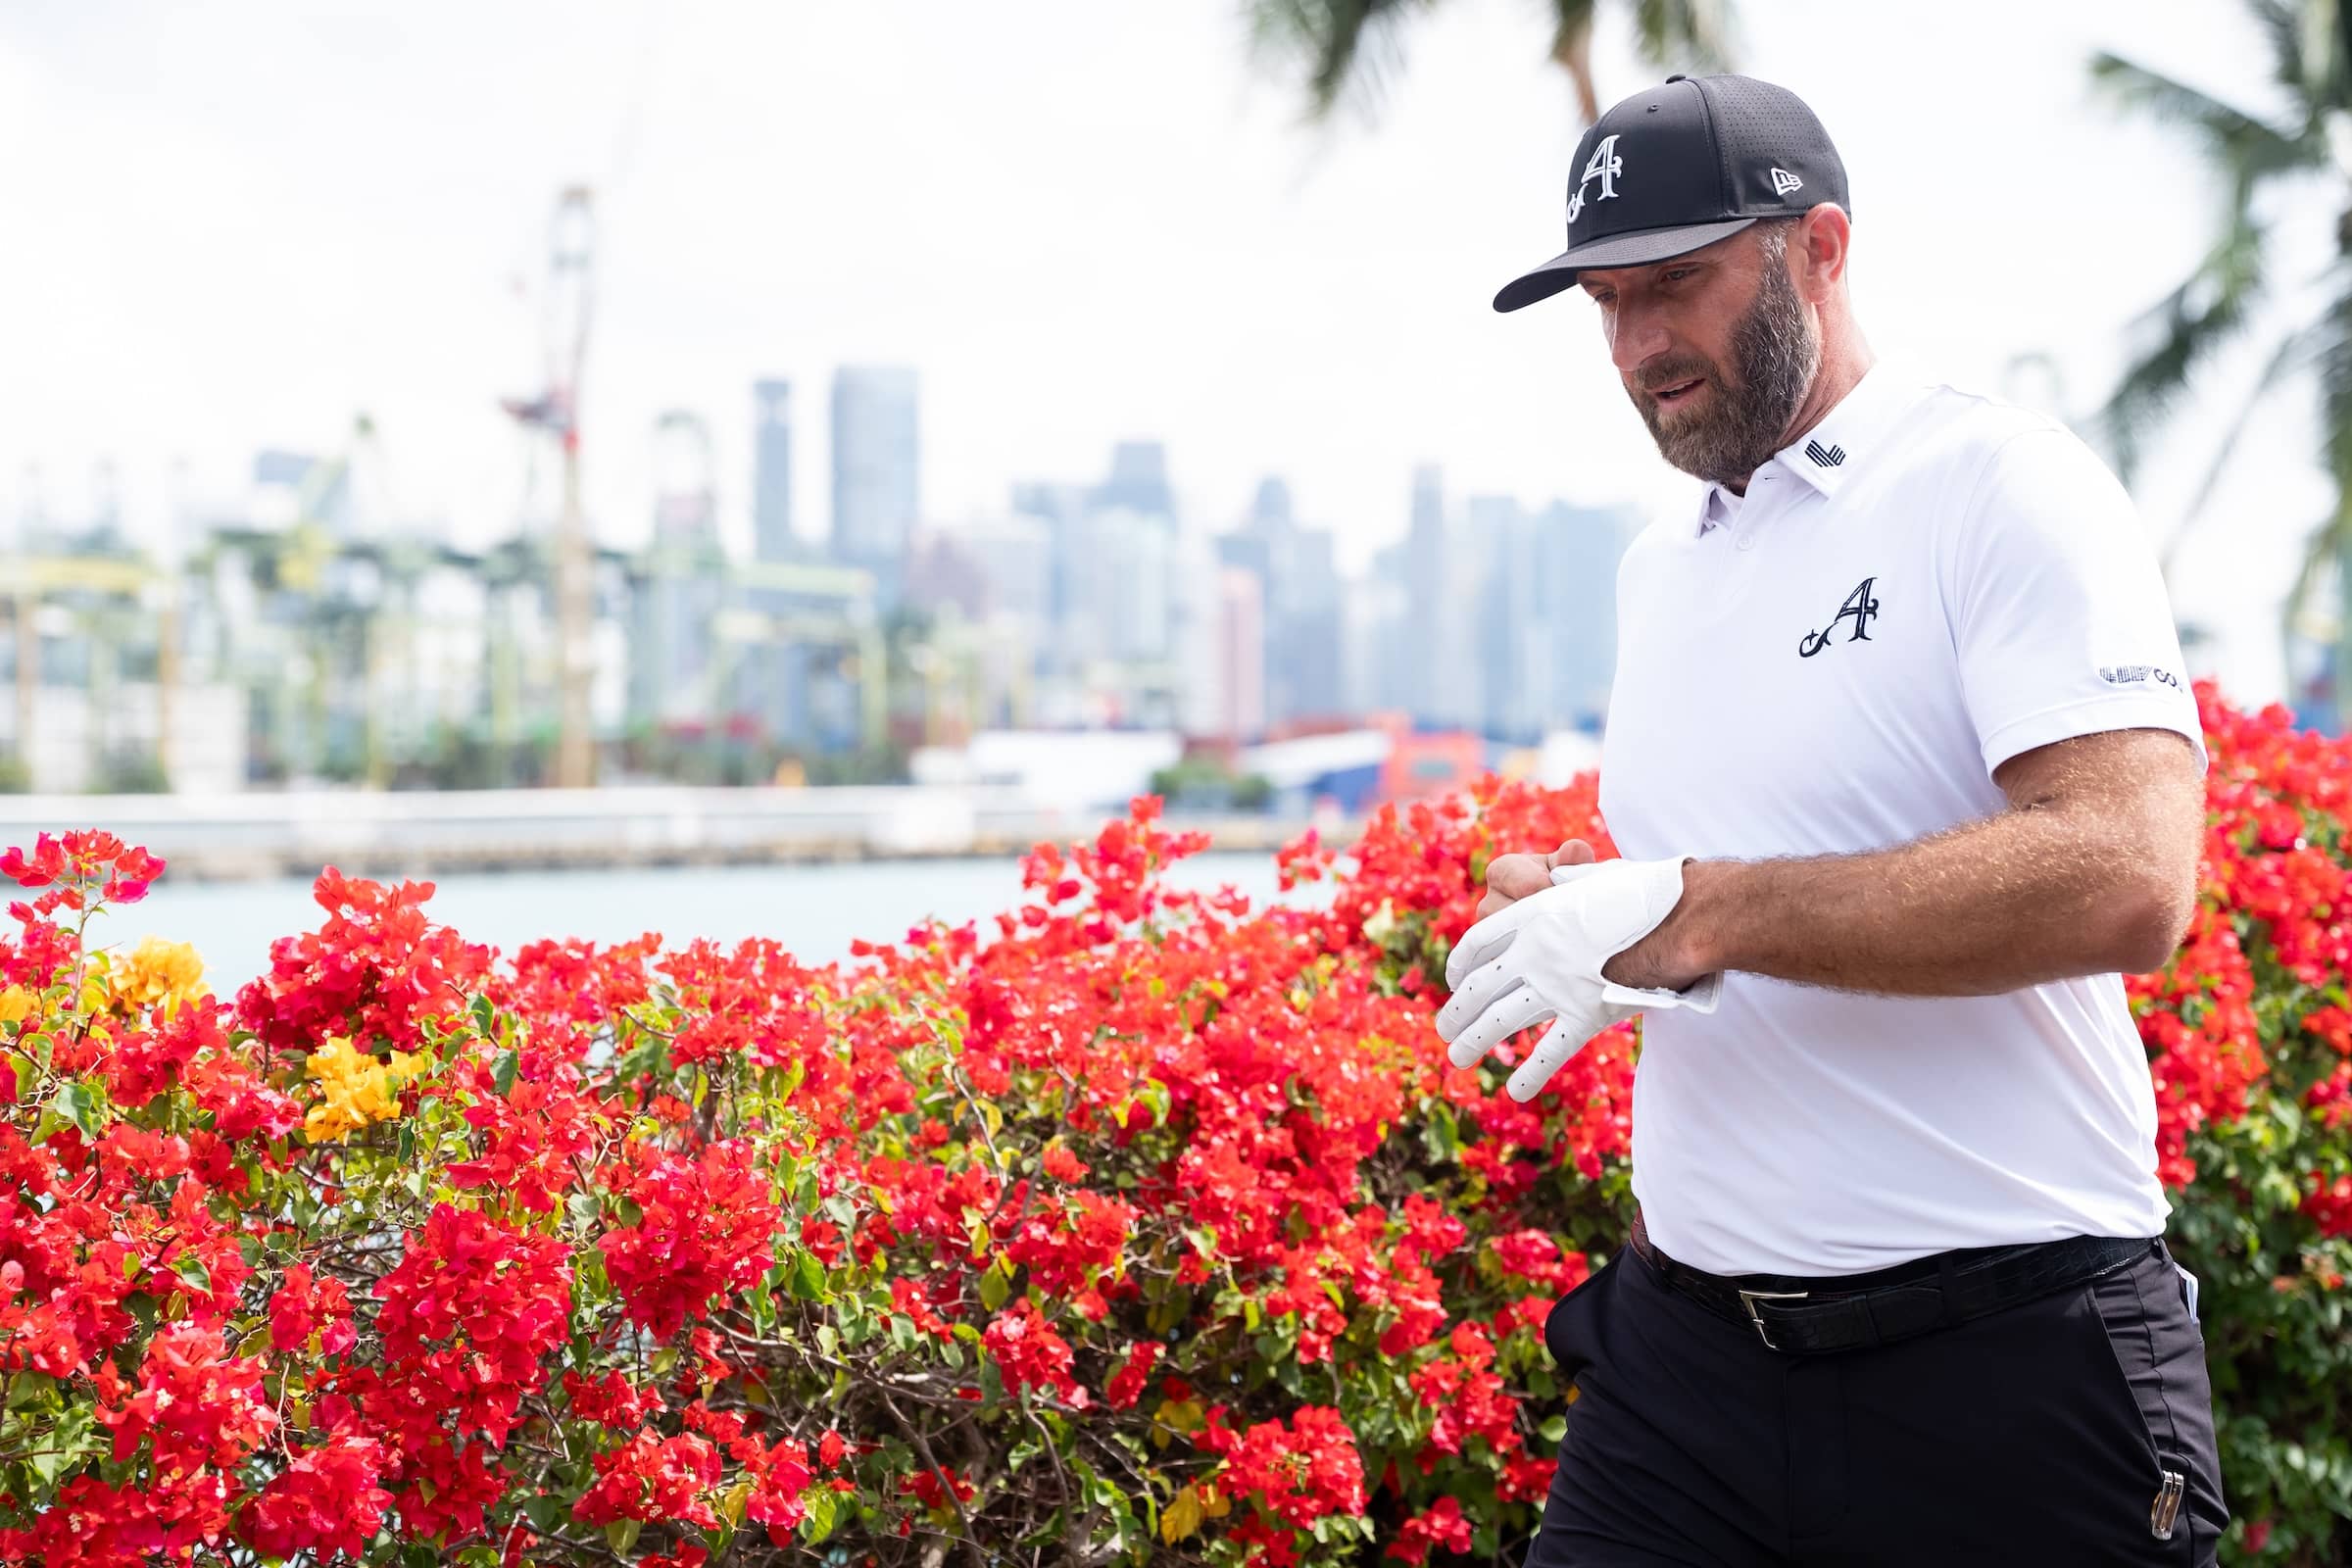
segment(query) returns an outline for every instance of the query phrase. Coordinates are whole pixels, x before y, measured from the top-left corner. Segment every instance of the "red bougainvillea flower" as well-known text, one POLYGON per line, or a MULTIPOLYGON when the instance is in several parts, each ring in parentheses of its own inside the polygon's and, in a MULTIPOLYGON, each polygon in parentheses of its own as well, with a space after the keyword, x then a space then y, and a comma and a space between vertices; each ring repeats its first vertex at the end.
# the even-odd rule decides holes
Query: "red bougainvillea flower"
MULTIPOLYGON (((276 943, 269 971, 224 1007, 179 967, 153 984, 81 950, 77 913, 135 893, 160 865, 104 833, 62 834, 0 860, 26 892, 0 937, 0 1365, 24 1451, 0 1497, 0 1561, 113 1565, 278 1552, 605 1565, 615 1556, 686 1565, 746 1533, 889 1567, 955 1544, 1056 1538, 1108 1563, 1162 1553, 1265 1568, 1333 1558, 1427 1565, 1524 1548, 1551 1481, 1562 1393, 1542 1344, 1546 1314, 1625 1235, 1638 1024, 1605 1031, 1527 1105, 1502 1096, 1493 1067, 1452 1070, 1431 1026, 1450 945, 1473 920, 1491 858, 1579 837, 1613 855, 1591 775, 1558 790, 1486 777, 1461 796, 1385 808, 1344 849, 1308 834, 1276 858, 1283 882, 1329 892, 1258 910, 1234 890, 1183 891, 1166 874, 1205 839, 1170 828, 1151 797, 1089 841, 1031 851, 1010 907, 990 920, 923 923, 838 965, 801 964, 772 943, 537 942, 503 959, 432 919, 428 886, 321 875, 318 929, 276 943), (321 1091, 304 1064, 328 1051, 382 1094, 336 1143, 300 1136, 321 1091)), ((2158 1103, 2157 1169, 2184 1212, 2177 1247, 2232 1327, 2209 1347, 2243 1451, 2346 1453, 2328 1394, 2352 1374, 2335 1319, 2352 1248, 2352 743, 2297 732, 2282 710, 2238 711, 2198 687, 2213 762, 2196 918, 2171 963, 2125 982, 2158 1103)), ((2247 1518, 2324 1557, 2333 1514, 2256 1465, 2227 1478, 2247 1518)))
POLYGON ((358 1558, 383 1522, 392 1495, 376 1484, 384 1466, 379 1444, 345 1433, 334 1436, 326 1445, 300 1450, 246 1507, 241 1524, 246 1538, 263 1554, 281 1558, 308 1551, 321 1558, 340 1552, 358 1558))

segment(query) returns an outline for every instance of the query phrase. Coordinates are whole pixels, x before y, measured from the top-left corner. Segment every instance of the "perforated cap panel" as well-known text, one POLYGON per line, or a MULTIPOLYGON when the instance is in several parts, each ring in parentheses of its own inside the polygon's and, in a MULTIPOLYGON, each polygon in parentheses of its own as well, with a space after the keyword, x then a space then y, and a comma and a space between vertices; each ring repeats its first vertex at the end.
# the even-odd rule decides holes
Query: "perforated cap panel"
POLYGON ((1722 74, 1693 78, 1704 94, 1712 117, 1730 210, 1747 217, 1799 213, 1822 201, 1833 202, 1852 214, 1844 168, 1826 130, 1811 109, 1792 92, 1776 84, 1741 75, 1722 74))

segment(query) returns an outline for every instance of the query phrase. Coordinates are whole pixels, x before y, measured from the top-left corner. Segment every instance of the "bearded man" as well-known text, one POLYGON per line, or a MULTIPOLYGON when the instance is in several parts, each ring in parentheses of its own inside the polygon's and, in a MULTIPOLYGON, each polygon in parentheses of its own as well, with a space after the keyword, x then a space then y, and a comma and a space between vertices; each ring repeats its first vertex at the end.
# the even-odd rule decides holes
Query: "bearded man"
POLYGON ((2120 978, 2164 964, 2194 910, 2207 756, 2164 587, 2127 494, 2092 453, 2054 419, 1876 366, 1847 297, 1852 214, 1843 166, 1815 115, 1787 89, 1737 75, 1677 76, 1616 104, 1583 137, 1570 170, 1567 251, 1501 290, 1497 311, 1580 289, 1660 454, 1706 484, 1691 513, 1657 521, 1630 546, 1617 578, 1619 648, 1600 773, 1600 808, 1621 858, 1600 861, 1583 841, 1493 861, 1480 919, 1451 954, 1439 1028, 1460 1067, 1551 1019, 1507 1087, 1524 1102, 1596 1030, 1644 1015, 1632 1135, 1637 1220, 1629 1246, 1551 1311, 1545 1343, 1577 1392, 1529 1568, 1966 1563, 2208 1564, 2227 1522, 2192 1281, 2166 1252, 2150 1074, 2120 978))

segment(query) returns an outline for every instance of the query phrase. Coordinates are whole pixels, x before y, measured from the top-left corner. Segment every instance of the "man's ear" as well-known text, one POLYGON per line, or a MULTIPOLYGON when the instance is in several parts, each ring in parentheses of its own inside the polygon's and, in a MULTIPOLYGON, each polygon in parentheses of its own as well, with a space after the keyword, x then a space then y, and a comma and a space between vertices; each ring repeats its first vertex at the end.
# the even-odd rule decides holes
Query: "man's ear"
POLYGON ((1816 303, 1826 300, 1843 279, 1848 259, 1851 234, 1850 218, 1835 203, 1817 203, 1800 218, 1789 250, 1801 270, 1795 280, 1799 292, 1816 303))

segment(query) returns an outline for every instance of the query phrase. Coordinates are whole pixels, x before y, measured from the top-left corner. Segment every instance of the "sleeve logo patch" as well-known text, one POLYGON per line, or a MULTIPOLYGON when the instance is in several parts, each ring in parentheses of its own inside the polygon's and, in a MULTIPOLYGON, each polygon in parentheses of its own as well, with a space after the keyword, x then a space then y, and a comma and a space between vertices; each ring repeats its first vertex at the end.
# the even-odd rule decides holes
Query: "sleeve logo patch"
POLYGON ((2152 680, 2178 690, 2181 684, 2178 677, 2168 670, 2147 664, 2128 664, 2113 666, 2099 666, 2098 673, 2102 679, 2112 684, 2142 684, 2152 680))

